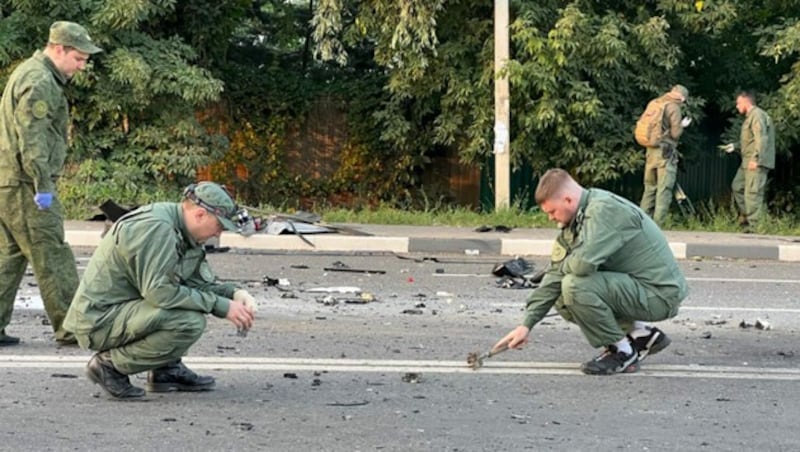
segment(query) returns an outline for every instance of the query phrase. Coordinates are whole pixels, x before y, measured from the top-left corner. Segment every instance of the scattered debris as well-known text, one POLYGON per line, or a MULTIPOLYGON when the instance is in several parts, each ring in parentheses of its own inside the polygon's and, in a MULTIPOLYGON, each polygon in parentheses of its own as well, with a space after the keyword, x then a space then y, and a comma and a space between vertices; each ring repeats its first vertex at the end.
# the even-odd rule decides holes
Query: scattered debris
POLYGON ((361 293, 361 288, 353 286, 334 286, 332 287, 320 287, 305 289, 305 292, 316 293, 337 293, 341 294, 352 293, 361 293))
POLYGON ((53 378, 58 378, 73 379, 77 378, 77 375, 72 374, 60 373, 55 373, 50 375, 53 378))
POLYGON ((771 330, 772 328, 771 324, 770 323, 759 318, 759 319, 756 320, 755 324, 755 328, 761 330, 771 330))
POLYGON ((785 351, 780 351, 776 354, 785 358, 792 358, 796 355, 795 354, 793 351, 783 352, 785 351))
POLYGON ((423 314, 423 313, 422 309, 418 309, 414 308, 416 309, 406 309, 401 312, 403 314, 419 315, 423 314))
POLYGON ((713 320, 709 320, 705 321, 705 324, 708 325, 714 326, 723 325, 727 323, 727 320, 723 319, 711 319, 713 320))
POLYGON ((291 379, 297 379, 298 377, 296 373, 284 373, 283 376, 284 378, 291 379))
POLYGON ((523 415, 511 414, 511 419, 517 420, 516 421, 520 424, 527 424, 530 422, 531 416, 527 415, 523 415))
POLYGON ((420 383, 422 380, 422 373, 408 372, 403 375, 402 380, 403 382, 417 384, 415 383, 420 383))
POLYGON ((239 423, 234 423, 233 425, 238 427, 240 431, 251 431, 254 427, 255 426, 251 423, 246 422, 243 422, 239 423))
POLYGON ((212 244, 206 244, 205 246, 204 244, 204 249, 207 254, 218 253, 222 253, 230 251, 230 247, 224 246, 226 247, 219 247, 212 244))
POLYGON ((286 278, 272 278, 267 275, 262 276, 262 283, 269 287, 276 286, 289 286, 291 285, 290 281, 286 278))
POLYGON ((359 269, 339 267, 326 267, 322 269, 325 271, 344 272, 356 273, 373 274, 384 274, 387 272, 383 270, 377 270, 359 269))
POLYGON ((316 301, 325 305, 330 306, 336 305, 340 303, 351 304, 364 304, 375 301, 377 300, 374 295, 368 292, 362 292, 355 296, 345 297, 338 297, 331 295, 326 295, 325 297, 317 298, 316 301))
POLYGON ((479 232, 481 233, 494 231, 497 232, 506 233, 511 232, 512 228, 502 225, 498 225, 491 227, 486 225, 482 225, 474 229, 475 232, 479 232))
POLYGON ((704 339, 709 339, 712 337, 712 333, 708 331, 704 332, 703 332, 700 337, 704 339))
POLYGON ((328 406, 341 407, 343 407, 364 406, 369 404, 369 401, 361 401, 359 402, 334 402, 325 404, 328 406))
POLYGON ((751 322, 749 322, 745 320, 743 320, 739 323, 739 327, 744 329, 753 327, 755 325, 751 322))
POLYGON ((310 268, 306 265, 302 264, 298 264, 294 265, 290 265, 290 268, 297 269, 308 269, 310 268))
POLYGON ((538 287, 545 273, 545 269, 536 273, 534 265, 522 258, 518 257, 517 258, 496 264, 490 273, 501 278, 496 281, 496 286, 499 288, 522 289, 538 287))
POLYGON ((466 255, 475 256, 479 255, 480 254, 480 250, 478 249, 465 249, 464 251, 466 255))

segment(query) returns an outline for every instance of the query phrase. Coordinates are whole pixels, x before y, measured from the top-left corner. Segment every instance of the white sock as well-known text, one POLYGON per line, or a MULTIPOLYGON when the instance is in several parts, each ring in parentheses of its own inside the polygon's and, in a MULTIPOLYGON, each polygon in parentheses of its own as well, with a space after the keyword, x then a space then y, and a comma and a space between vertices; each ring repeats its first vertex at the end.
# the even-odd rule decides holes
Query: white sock
POLYGON ((633 330, 628 334, 631 338, 635 339, 641 337, 647 336, 651 333, 650 328, 648 324, 642 321, 634 321, 633 326, 633 330))
POLYGON ((622 337, 624 338, 619 341, 615 344, 615 345, 618 351, 623 352, 629 355, 633 353, 633 350, 631 345, 627 337, 622 337))

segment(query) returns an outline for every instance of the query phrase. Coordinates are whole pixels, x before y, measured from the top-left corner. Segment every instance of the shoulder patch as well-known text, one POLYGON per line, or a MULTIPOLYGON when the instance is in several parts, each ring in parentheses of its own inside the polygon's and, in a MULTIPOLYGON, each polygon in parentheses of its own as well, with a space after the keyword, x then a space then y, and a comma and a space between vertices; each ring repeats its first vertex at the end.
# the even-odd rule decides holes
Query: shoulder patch
POLYGON ((33 103, 32 109, 32 113, 34 117, 38 119, 42 119, 46 117, 48 113, 48 104, 43 100, 39 100, 33 103))
POLYGON ((567 255, 567 251, 565 247, 561 244, 559 240, 556 240, 554 243, 551 255, 551 262, 556 263, 561 262, 567 255))

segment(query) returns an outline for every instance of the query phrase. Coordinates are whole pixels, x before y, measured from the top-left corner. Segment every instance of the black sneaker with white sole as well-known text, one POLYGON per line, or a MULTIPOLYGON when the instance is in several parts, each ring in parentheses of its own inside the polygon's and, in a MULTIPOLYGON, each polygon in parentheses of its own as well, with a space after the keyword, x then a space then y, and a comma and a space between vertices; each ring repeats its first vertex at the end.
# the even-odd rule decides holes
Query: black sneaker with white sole
POLYGON ((585 374, 598 375, 608 375, 618 373, 632 373, 638 371, 638 355, 635 350, 629 354, 618 350, 616 346, 610 344, 605 351, 593 359, 581 365, 581 369, 585 374))
POLYGON ((655 327, 647 327, 650 333, 648 335, 635 338, 628 336, 630 341, 637 352, 639 361, 644 360, 647 356, 655 354, 665 349, 671 343, 671 339, 661 330, 655 327))

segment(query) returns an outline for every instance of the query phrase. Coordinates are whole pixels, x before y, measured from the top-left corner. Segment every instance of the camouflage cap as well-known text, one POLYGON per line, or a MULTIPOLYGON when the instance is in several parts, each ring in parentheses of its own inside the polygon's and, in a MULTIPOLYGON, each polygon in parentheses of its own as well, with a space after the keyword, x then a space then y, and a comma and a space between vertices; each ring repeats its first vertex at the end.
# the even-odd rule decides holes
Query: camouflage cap
POLYGON ((689 95, 688 89, 684 86, 679 84, 672 86, 670 93, 671 94, 675 97, 680 97, 683 102, 684 100, 684 102, 688 99, 689 95))
POLYGON ((48 39, 49 43, 71 47, 81 52, 88 54, 95 54, 103 50, 96 46, 93 42, 86 29, 77 23, 65 21, 57 21, 51 25, 48 39))
POLYGON ((190 199, 216 216, 225 230, 234 231, 238 229, 231 218, 236 215, 237 208, 230 194, 225 188, 218 184, 211 182, 202 182, 195 185, 190 185, 185 192, 185 196, 190 199))

